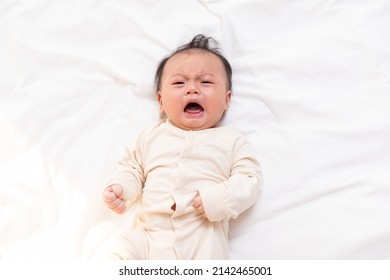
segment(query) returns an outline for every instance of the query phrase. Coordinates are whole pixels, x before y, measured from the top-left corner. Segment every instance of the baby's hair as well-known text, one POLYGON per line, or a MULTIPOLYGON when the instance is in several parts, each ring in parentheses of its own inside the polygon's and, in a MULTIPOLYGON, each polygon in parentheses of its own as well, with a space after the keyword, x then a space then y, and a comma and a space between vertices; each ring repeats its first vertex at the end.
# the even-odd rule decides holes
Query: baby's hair
POLYGON ((221 53, 217 46, 218 44, 216 40, 211 37, 208 37, 202 34, 197 34, 190 42, 179 47, 171 54, 162 60, 158 66, 155 76, 155 84, 158 92, 160 89, 161 83, 161 79, 163 72, 164 67, 167 61, 173 56, 177 54, 188 50, 195 49, 203 50, 211 53, 215 55, 220 58, 224 66, 227 75, 228 83, 228 87, 230 91, 232 88, 232 69, 228 61, 221 53))

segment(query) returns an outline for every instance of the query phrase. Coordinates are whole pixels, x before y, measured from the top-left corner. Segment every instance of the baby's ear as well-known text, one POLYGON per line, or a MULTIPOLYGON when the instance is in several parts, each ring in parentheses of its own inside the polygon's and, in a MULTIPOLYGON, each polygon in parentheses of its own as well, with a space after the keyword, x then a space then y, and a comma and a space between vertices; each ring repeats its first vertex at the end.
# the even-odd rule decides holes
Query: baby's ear
POLYGON ((225 110, 228 110, 230 103, 232 92, 230 91, 229 90, 226 94, 226 103, 225 110))
POLYGON ((157 95, 158 102, 160 106, 160 120, 165 120, 167 117, 164 110, 162 100, 162 95, 160 91, 159 92, 158 90, 157 95))
POLYGON ((157 99, 160 106, 160 109, 162 109, 162 98, 161 91, 158 91, 157 94, 157 99))

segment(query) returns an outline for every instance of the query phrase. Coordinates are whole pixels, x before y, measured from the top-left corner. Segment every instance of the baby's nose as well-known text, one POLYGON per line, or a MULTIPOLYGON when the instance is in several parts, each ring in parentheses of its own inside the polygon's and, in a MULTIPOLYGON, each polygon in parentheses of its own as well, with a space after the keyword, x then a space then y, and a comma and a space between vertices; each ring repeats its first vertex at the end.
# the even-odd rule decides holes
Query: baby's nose
POLYGON ((199 94, 200 92, 198 88, 195 84, 196 83, 190 82, 188 85, 186 92, 188 94, 199 94))

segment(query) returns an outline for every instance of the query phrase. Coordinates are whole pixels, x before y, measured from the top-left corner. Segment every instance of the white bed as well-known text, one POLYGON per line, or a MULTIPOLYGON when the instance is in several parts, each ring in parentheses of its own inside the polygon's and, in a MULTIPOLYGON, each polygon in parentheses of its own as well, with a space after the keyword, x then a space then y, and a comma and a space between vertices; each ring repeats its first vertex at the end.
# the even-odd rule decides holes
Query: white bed
POLYGON ((124 148, 143 127, 158 119, 159 110, 153 90, 154 72, 159 60, 200 32, 214 37, 233 66, 233 96, 230 110, 223 121, 234 125, 247 136, 263 168, 264 182, 262 194, 256 205, 231 223, 230 239, 232 259, 390 259, 390 2, 386 0, 357 1, 347 0, 263 0, 187 1, 171 0, 125 1, 79 0, 57 1, 41 0, 31 1, 1 0, 0 5, 0 255, 2 259, 87 259, 98 243, 108 235, 129 223, 132 217, 121 217, 111 214, 100 200, 104 182, 112 172, 124 148))

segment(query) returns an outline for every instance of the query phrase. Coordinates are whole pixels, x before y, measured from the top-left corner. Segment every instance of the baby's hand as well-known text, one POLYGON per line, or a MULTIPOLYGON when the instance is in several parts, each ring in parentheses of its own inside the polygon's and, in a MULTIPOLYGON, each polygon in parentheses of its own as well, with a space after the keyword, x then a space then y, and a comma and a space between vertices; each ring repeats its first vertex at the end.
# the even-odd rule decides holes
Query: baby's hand
POLYGON ((199 214, 200 214, 205 218, 207 219, 207 216, 206 216, 202 201, 201 196, 200 198, 199 192, 196 197, 194 199, 192 205, 195 207, 199 214))
POLYGON ((103 191, 103 199, 108 208, 109 208, 113 211, 118 214, 122 214, 126 210, 126 206, 125 203, 122 198, 123 192, 123 188, 119 185, 112 185, 108 187, 103 191))

